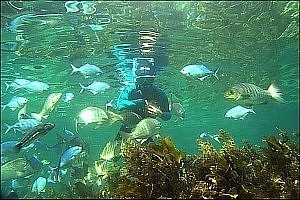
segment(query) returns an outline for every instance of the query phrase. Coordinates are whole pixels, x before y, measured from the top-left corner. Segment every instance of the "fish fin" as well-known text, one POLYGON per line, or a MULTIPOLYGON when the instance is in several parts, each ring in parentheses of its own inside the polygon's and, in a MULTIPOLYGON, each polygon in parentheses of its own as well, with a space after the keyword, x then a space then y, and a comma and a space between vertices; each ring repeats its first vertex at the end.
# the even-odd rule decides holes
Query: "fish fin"
POLYGON ((201 81, 202 81, 207 77, 210 75, 205 75, 207 76, 197 78, 201 81))
POLYGON ((42 116, 39 114, 35 113, 31 113, 31 117, 32 117, 37 120, 40 121, 42 120, 42 116))
POLYGON ((123 131, 119 131, 120 136, 121 134, 122 139, 126 140, 127 139, 130 137, 130 133, 125 132, 123 131))
POLYGON ((214 78, 215 77, 218 81, 219 79, 217 75, 218 70, 219 72, 219 67, 213 74, 214 78))
POLYGON ((253 109, 253 105, 252 108, 250 110, 251 113, 256 114, 256 113, 253 109))
POLYGON ((8 132, 14 127, 9 125, 5 123, 4 123, 6 127, 7 125, 7 129, 4 134, 8 133, 8 132))
POLYGON ((71 63, 72 70, 71 74, 69 75, 71 75, 76 72, 79 71, 81 71, 77 68, 72 64, 71 63))
POLYGON ((79 84, 81 88, 80 93, 82 93, 86 88, 87 87, 83 86, 80 82, 79 84))
POLYGON ((89 91, 93 93, 93 95, 96 95, 98 92, 91 90, 89 91))
POLYGON ((285 103, 285 101, 282 97, 282 93, 281 93, 280 89, 273 84, 271 84, 268 89, 267 91, 273 99, 274 99, 280 103, 285 103))
POLYGON ((6 86, 6 92, 10 86, 7 82, 4 82, 6 86))
POLYGON ((22 143, 18 143, 14 146, 13 145, 13 150, 17 155, 19 153, 22 148, 22 143))
POLYGON ((49 116, 50 115, 46 115, 41 117, 44 119, 47 119, 49 116))
POLYGON ((144 139, 136 139, 136 141, 137 141, 141 144, 142 144, 148 140, 148 138, 144 139))
POLYGON ((8 106, 6 105, 1 105, 1 106, 3 109, 3 110, 8 106))

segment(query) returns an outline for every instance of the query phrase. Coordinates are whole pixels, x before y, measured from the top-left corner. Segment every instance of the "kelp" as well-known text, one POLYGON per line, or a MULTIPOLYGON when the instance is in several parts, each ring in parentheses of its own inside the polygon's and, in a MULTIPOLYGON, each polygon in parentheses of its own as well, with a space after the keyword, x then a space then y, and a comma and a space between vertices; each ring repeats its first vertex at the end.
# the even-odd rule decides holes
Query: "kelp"
POLYGON ((199 155, 189 155, 177 149, 174 145, 170 137, 163 138, 159 137, 157 143, 151 142, 145 146, 132 141, 127 141, 122 147, 122 155, 125 159, 123 170, 127 173, 120 173, 111 180, 112 188, 109 182, 106 191, 110 198, 299 198, 299 142, 292 141, 283 131, 279 129, 280 140, 273 135, 265 136, 263 141, 266 142, 266 146, 254 146, 244 140, 245 145, 241 147, 236 145, 233 138, 223 130, 220 130, 219 139, 222 143, 222 148, 218 150, 209 142, 204 142, 199 139, 197 140, 199 155))

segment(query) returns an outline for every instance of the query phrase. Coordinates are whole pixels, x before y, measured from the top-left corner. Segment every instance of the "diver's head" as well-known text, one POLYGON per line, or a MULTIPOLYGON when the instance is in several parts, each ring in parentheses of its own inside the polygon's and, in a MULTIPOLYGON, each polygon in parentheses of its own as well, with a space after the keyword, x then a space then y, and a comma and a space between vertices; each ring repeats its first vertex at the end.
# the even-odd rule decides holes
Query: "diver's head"
POLYGON ((153 84, 155 77, 155 72, 154 72, 152 64, 147 60, 140 60, 138 63, 137 69, 135 73, 136 75, 136 85, 140 88, 145 88, 150 86, 153 84))

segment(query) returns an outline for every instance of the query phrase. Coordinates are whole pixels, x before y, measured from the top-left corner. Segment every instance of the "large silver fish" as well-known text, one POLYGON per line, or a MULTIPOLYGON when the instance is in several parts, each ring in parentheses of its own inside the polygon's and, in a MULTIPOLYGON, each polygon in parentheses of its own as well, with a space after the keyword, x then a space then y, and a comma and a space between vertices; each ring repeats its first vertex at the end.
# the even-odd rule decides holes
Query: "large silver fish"
POLYGON ((95 123, 99 125, 104 124, 111 124, 115 122, 116 121, 124 119, 120 116, 121 115, 116 114, 111 111, 106 112, 100 108, 94 107, 88 107, 82 110, 81 110, 76 119, 76 130, 78 129, 78 125, 81 124, 82 124, 86 125, 90 123, 95 123))
POLYGON ((279 89, 272 84, 269 86, 268 90, 264 90, 257 86, 253 84, 247 83, 241 83, 236 85, 231 88, 224 94, 224 98, 233 102, 234 103, 241 105, 249 106, 261 104, 265 104, 269 102, 269 100, 273 98, 275 100, 281 103, 284 103, 284 99, 282 98, 282 94, 279 89))
POLYGON ((22 119, 20 120, 15 124, 11 126, 5 123, 6 126, 8 127, 4 134, 8 133, 11 129, 24 131, 32 128, 41 123, 41 122, 35 119, 22 119))
POLYGON ((102 73, 102 70, 98 67, 94 65, 88 64, 86 64, 80 67, 81 68, 76 68, 75 66, 71 64, 72 70, 71 75, 76 72, 79 72, 84 75, 85 78, 87 78, 93 75, 98 75, 102 73))
POLYGON ((253 109, 253 108, 251 109, 242 107, 242 106, 239 105, 229 110, 225 113, 225 117, 228 118, 236 120, 239 119, 244 120, 244 118, 248 115, 246 114, 251 113, 256 114, 253 109))
POLYGON ((29 92, 40 92, 44 91, 49 90, 50 86, 48 84, 38 81, 33 81, 20 87, 21 88, 27 90, 29 92))
POLYGON ((26 134, 20 142, 14 146, 15 152, 17 153, 24 147, 25 147, 30 144, 35 140, 45 135, 51 130, 55 127, 55 124, 49 123, 43 123, 36 126, 27 134, 26 134))
POLYGON ((192 65, 188 65, 182 68, 181 73, 186 75, 187 76, 191 76, 195 77, 200 80, 202 81, 207 77, 211 75, 212 75, 217 79, 219 79, 217 75, 218 69, 214 72, 209 69, 203 65, 194 64, 192 65))
POLYGON ((110 87, 107 83, 103 82, 94 81, 94 82, 87 86, 83 86, 83 85, 79 83, 79 84, 81 87, 82 88, 80 92, 81 93, 85 90, 87 90, 91 92, 95 95, 100 92, 104 92, 106 90, 110 88, 110 87))
POLYGON ((46 100, 40 113, 39 114, 35 113, 31 113, 31 116, 36 119, 40 121, 43 119, 41 118, 47 119, 50 113, 51 112, 52 112, 56 104, 62 95, 62 93, 53 93, 49 95, 46 100))
POLYGON ((122 132, 122 130, 120 133, 123 139, 147 139, 159 133, 159 131, 161 127, 161 123, 157 120, 153 118, 145 118, 138 123, 131 133, 122 132))
POLYGON ((3 110, 7 107, 8 107, 13 111, 19 108, 20 108, 28 102, 28 99, 27 98, 14 96, 15 97, 12 97, 10 101, 6 104, 5 105, 1 105, 2 108, 3 106, 3 110))
POLYGON ((15 79, 12 83, 8 84, 9 83, 5 82, 6 87, 6 91, 10 88, 12 88, 12 90, 17 90, 21 88, 25 85, 31 82, 30 80, 24 79, 15 79))

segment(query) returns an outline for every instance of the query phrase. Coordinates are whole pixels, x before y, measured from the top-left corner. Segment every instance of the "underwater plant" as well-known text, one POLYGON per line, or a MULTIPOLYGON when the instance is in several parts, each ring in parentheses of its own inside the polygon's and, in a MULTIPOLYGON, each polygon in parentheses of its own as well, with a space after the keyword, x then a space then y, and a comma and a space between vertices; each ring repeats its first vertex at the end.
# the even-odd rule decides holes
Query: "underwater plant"
POLYGON ((106 189, 107 197, 114 198, 299 198, 299 142, 292 141, 288 137, 282 130, 279 134, 282 139, 278 139, 273 135, 263 138, 268 146, 254 146, 244 140, 245 145, 240 147, 235 144, 233 138, 223 130, 220 130, 219 139, 222 143, 222 148, 218 150, 209 142, 197 141, 199 148, 199 155, 189 155, 177 149, 174 145, 170 137, 163 138, 159 136, 158 143, 151 142, 145 146, 132 141, 126 141, 122 147, 122 155, 125 161, 122 169, 123 173, 116 174, 107 184, 106 189))

